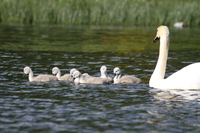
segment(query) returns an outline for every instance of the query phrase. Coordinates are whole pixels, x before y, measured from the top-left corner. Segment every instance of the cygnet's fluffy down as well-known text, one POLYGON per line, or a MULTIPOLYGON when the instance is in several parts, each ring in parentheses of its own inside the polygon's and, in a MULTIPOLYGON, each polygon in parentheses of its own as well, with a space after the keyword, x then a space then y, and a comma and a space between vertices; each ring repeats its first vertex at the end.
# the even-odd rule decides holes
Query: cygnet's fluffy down
POLYGON ((87 83, 87 80, 89 76, 88 74, 82 74, 77 70, 75 71, 74 71, 71 73, 74 80, 74 83, 78 84, 79 83, 87 83))
POLYGON ((108 82, 106 81, 107 80, 99 77, 94 77, 87 74, 82 74, 78 71, 77 71, 73 72, 73 74, 74 81, 77 85, 77 83, 81 83, 96 84, 108 84, 108 82))
MULTIPOLYGON (((74 68, 70 70, 70 75, 73 81, 73 74, 75 71, 79 71, 78 70, 74 68)), ((91 76, 87 73, 83 73, 82 75, 89 76, 91 76)))
POLYGON ((57 80, 65 81, 69 81, 69 82, 74 80, 72 79, 70 74, 66 74, 62 76, 61 75, 60 69, 57 67, 55 67, 52 69, 52 73, 55 75, 57 75, 55 76, 59 79, 57 80))
POLYGON ((115 67, 117 68, 114 68, 113 72, 115 75, 114 80, 114 84, 121 83, 125 84, 132 83, 140 83, 141 81, 142 80, 138 78, 133 76, 128 75, 122 76, 121 77, 121 72, 119 68, 120 67, 115 67))
POLYGON ((28 67, 28 66, 24 68, 24 73, 29 75, 29 80, 30 82, 34 81, 43 82, 54 81, 58 80, 57 77, 56 77, 52 75, 39 75, 35 77, 34 76, 34 75, 30 67, 28 67))
POLYGON ((77 69, 73 68, 70 70, 70 76, 73 77, 73 73, 76 71, 79 71, 77 69))
POLYGON ((100 69, 101 75, 100 77, 104 79, 107 83, 113 83, 113 79, 112 78, 107 76, 107 67, 106 66, 102 66, 100 69))

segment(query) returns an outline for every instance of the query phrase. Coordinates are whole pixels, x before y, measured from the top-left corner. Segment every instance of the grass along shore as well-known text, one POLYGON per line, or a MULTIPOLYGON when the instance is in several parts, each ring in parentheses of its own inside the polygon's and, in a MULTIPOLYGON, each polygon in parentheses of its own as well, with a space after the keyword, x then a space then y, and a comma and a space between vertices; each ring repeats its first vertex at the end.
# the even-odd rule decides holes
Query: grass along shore
POLYGON ((189 27, 195 27, 200 26, 200 7, 199 9, 200 1, 198 0, 0 0, 0 23, 36 23, 71 24, 82 24, 105 25, 132 25, 155 26, 163 24, 171 26, 176 22, 180 21, 184 21, 185 25, 189 27))

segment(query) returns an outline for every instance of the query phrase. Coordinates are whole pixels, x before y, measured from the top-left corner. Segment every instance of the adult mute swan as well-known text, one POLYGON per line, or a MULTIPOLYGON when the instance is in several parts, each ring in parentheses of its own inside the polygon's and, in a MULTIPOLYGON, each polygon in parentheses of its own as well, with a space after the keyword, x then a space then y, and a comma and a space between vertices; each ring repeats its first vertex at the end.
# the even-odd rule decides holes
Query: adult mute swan
POLYGON ((158 60, 154 71, 151 77, 149 82, 149 86, 152 87, 162 89, 200 89, 200 63, 194 63, 189 65, 174 73, 170 76, 168 78, 164 79, 166 67, 167 59, 168 55, 169 43, 169 30, 167 26, 159 26, 157 29, 157 33, 155 38, 153 42, 155 43, 156 41, 160 39, 160 43, 159 54, 158 60))
POLYGON ((125 84, 132 83, 140 83, 141 81, 142 80, 138 78, 133 76, 127 75, 121 76, 121 71, 119 67, 115 67, 117 68, 114 68, 113 72, 115 75, 114 80, 114 84, 121 83, 125 84))
POLYGON ((54 67, 52 70, 52 72, 55 76, 56 74, 56 78, 57 76, 58 80, 65 81, 69 81, 69 82, 74 80, 72 79, 70 74, 66 74, 62 76, 61 77, 61 72, 59 68, 58 67, 54 67))
POLYGON ((34 76, 34 75, 30 67, 29 68, 28 66, 24 68, 24 73, 29 75, 29 80, 30 82, 34 81, 45 82, 50 81, 54 81, 58 80, 57 77, 56 77, 52 75, 39 75, 35 77, 34 76))

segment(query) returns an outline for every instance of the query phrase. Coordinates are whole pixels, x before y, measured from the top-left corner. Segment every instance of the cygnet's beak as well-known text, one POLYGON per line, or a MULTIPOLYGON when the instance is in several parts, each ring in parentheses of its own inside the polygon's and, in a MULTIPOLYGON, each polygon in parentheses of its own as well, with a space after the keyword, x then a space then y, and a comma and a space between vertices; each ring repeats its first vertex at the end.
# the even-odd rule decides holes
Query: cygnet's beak
POLYGON ((24 72, 23 77, 27 77, 27 73, 26 75, 24 72))
POLYGON ((72 76, 74 75, 70 75, 70 80, 74 80, 73 81, 76 79, 72 76))

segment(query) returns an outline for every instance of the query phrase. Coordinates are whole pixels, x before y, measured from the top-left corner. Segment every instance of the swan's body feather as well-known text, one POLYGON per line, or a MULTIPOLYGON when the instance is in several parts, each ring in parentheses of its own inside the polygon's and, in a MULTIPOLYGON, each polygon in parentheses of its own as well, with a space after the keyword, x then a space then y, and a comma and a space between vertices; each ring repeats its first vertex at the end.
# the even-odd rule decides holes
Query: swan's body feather
POLYGON ((154 88, 171 89, 200 89, 200 63, 195 63, 191 64, 174 73, 167 78, 159 81, 154 85, 153 84, 154 88))
POLYGON ((132 76, 126 75, 123 76, 116 82, 125 84, 132 83, 139 83, 141 80, 138 78, 132 76))
POLYGON ((58 80, 55 76, 51 75, 39 75, 33 78, 29 78, 29 81, 33 82, 32 81, 46 82, 50 81, 54 81, 58 80))
POLYGON ((70 75, 71 74, 66 74, 62 76, 57 80, 68 81, 73 81, 70 75))

